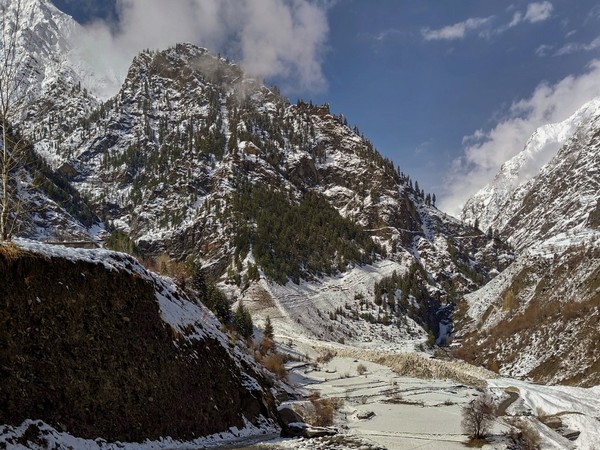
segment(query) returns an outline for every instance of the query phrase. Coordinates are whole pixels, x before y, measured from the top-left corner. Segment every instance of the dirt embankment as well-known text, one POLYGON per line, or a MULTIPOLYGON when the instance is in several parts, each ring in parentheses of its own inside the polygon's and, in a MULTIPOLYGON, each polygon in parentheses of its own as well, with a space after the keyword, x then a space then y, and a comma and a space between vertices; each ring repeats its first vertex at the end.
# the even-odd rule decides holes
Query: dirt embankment
MULTIPOLYGON (((0 424, 18 425, 25 419, 39 419, 75 435, 92 438, 101 437, 111 440, 136 441, 163 436, 185 439, 226 430, 232 426, 243 427, 243 416, 255 422, 260 416, 274 417, 274 401, 268 390, 251 387, 247 377, 219 342, 211 339, 191 341, 176 335, 161 318, 152 283, 133 273, 110 270, 99 264, 24 253, 15 258, 7 258, 0 253, 0 424)), ((247 367, 247 373, 265 385, 267 381, 247 367)))

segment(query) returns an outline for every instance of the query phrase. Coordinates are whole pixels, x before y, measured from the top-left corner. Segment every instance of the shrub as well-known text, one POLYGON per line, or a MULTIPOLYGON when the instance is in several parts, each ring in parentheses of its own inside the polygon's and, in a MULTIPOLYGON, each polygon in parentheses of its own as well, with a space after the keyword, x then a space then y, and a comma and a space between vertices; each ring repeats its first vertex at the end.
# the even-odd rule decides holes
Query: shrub
POLYGON ((312 391, 308 398, 315 407, 315 417, 311 418, 310 423, 315 426, 331 426, 334 421, 334 414, 341 409, 344 403, 343 399, 334 397, 330 398, 321 398, 320 393, 316 391, 312 391))
POLYGON ((262 365, 266 368, 271 372, 276 375, 277 378, 283 380, 287 380, 288 376, 288 373, 284 365, 284 359, 281 354, 277 353, 271 353, 261 358, 262 365))
POLYGON ((364 375, 367 371, 367 367, 363 364, 362 363, 357 366, 357 373, 360 375, 364 375))
POLYGON ((269 354, 273 352, 275 352, 275 344, 273 340, 266 337, 264 337, 258 346, 258 350, 262 356, 269 354))
POLYGON ((321 354, 316 358, 316 362, 322 364, 330 362, 336 355, 336 353, 331 351, 332 350, 327 350, 326 352, 321 354))
POLYGON ((22 256, 25 252, 13 242, 10 241, 1 245, 0 246, 0 255, 1 255, 8 260, 14 260, 22 256))
POLYGON ((490 396, 486 394, 482 394, 462 409, 462 421, 461 423, 463 431, 471 438, 476 440, 485 438, 489 432, 492 423, 496 416, 495 412, 496 408, 492 401, 490 396))
POLYGON ((515 419, 509 422, 510 429, 505 435, 514 448, 518 448, 520 450, 539 450, 541 447, 540 435, 531 424, 524 420, 515 419))

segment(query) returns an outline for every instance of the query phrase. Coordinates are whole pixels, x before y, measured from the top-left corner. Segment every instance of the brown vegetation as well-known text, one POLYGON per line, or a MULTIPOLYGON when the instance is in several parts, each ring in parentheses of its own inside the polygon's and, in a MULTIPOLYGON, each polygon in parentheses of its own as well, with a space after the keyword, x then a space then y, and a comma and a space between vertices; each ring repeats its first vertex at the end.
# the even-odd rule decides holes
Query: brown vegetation
POLYGON ((541 447, 541 441, 539 433, 535 429, 527 420, 515 418, 507 422, 510 426, 509 432, 506 432, 506 437, 513 446, 521 450, 539 450, 541 447))
POLYGON ((462 408, 462 418, 461 425, 464 432, 473 440, 479 440, 485 438, 488 434, 492 424, 496 416, 496 408, 492 401, 490 395, 482 394, 467 405, 462 408))
POLYGON ((600 380, 600 349, 596 344, 600 336, 600 270, 596 253, 576 247, 565 252, 549 267, 547 262, 535 262, 516 277, 497 302, 489 307, 484 316, 503 313, 500 321, 492 327, 476 329, 462 336, 461 347, 454 352, 455 356, 473 364, 482 365, 494 371, 504 368, 508 368, 526 352, 536 351, 541 363, 527 375, 539 382, 556 382, 585 386, 596 385, 600 380), (590 266, 596 268, 592 273, 572 287, 571 279, 574 273, 586 273, 590 266), (537 343, 541 339, 548 344, 541 347, 537 343), (528 296, 520 298, 525 291, 528 296), (573 364, 575 358, 579 363, 573 364))
POLYGON ((343 399, 334 397, 328 398, 321 398, 319 391, 312 391, 308 398, 315 407, 315 416, 309 419, 310 424, 314 426, 331 426, 334 422, 334 414, 342 408, 344 403, 343 399))

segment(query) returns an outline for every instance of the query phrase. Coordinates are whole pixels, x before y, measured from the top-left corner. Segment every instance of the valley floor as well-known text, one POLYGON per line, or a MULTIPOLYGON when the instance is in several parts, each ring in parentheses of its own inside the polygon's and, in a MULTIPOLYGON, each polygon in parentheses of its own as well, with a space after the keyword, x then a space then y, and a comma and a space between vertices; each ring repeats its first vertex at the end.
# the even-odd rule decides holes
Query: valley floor
MULTIPOLYGON (((461 429, 461 408, 479 394, 479 389, 449 380, 428 380, 399 376, 388 367, 361 359, 336 356, 330 361, 321 365, 315 370, 306 364, 293 370, 290 380, 308 392, 319 392, 321 398, 342 398, 344 403, 337 415, 337 424, 341 431, 336 437, 313 439, 277 439, 250 446, 235 448, 247 450, 361 449, 366 450, 384 449, 393 450, 424 449, 466 449, 467 437, 461 429), (367 371, 361 376, 358 372, 361 365, 367 371)), ((530 423, 539 434, 542 449, 571 449, 594 450, 600 448, 600 387, 589 389, 555 386, 544 386, 511 379, 500 378, 487 380, 489 390, 500 406, 500 416, 494 423, 489 443, 483 446, 483 450, 504 450, 508 448, 505 433, 510 429, 504 420, 511 416, 517 416, 530 423), (575 431, 582 433, 574 442, 560 435, 575 431), (543 423, 555 424, 558 417, 562 423, 558 432, 543 423)))
POLYGON ((476 389, 448 380, 425 380, 399 376, 386 366, 354 358, 336 357, 314 370, 307 366, 293 371, 291 381, 306 390, 319 392, 321 398, 343 398, 343 404, 336 417, 342 432, 333 438, 283 440, 279 439, 244 449, 347 449, 358 448, 368 450, 385 448, 389 450, 422 449, 464 449, 466 439, 461 430, 461 407, 478 394, 476 389), (366 372, 359 374, 364 368, 366 372))
MULTIPOLYGON (((316 366, 311 363, 296 363, 290 374, 290 381, 307 394, 318 392, 322 399, 334 398, 343 400, 334 420, 340 432, 337 436, 312 439, 284 439, 277 436, 277 429, 267 424, 262 428, 251 427, 189 442, 179 442, 168 439, 135 444, 109 443, 102 440, 82 440, 57 431, 36 421, 42 430, 41 435, 48 445, 34 445, 19 438, 33 422, 19 427, 0 427, 0 448, 19 449, 73 448, 95 450, 119 449, 136 450, 195 450, 212 448, 246 450, 337 450, 348 449, 377 450, 440 449, 451 450, 466 449, 467 438, 461 428, 461 408, 478 395, 480 389, 450 380, 424 379, 400 376, 385 364, 378 364, 359 357, 341 356, 343 352, 339 355, 316 366)), ((489 389, 500 406, 502 415, 518 416, 529 422, 541 434, 541 449, 570 449, 593 450, 600 449, 600 387, 588 389, 558 386, 544 386, 511 379, 499 378, 486 380, 489 389), (555 423, 561 423, 561 433, 580 431, 580 436, 571 442, 543 423, 555 423)), ((504 432, 509 429, 502 416, 495 421, 489 443, 483 446, 483 450, 504 450, 508 449, 504 432)))

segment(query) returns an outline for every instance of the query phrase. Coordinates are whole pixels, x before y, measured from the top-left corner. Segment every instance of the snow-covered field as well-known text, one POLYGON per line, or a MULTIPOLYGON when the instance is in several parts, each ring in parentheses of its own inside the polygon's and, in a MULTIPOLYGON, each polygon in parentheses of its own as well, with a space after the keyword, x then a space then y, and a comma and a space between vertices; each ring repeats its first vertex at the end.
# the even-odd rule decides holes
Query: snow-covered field
MULTIPOLYGON (((450 380, 422 379, 400 376, 389 367, 362 359, 340 356, 336 356, 328 362, 319 364, 317 368, 310 364, 298 364, 291 374, 289 380, 308 393, 317 391, 322 398, 338 398, 343 400, 341 408, 336 416, 336 425, 340 431, 338 436, 313 439, 285 439, 276 437, 278 430, 270 424, 258 429, 250 424, 243 430, 232 429, 229 433, 223 433, 189 442, 180 442, 168 438, 140 443, 108 443, 102 439, 90 440, 79 439, 58 431, 38 421, 28 421, 20 427, 0 427, 0 446, 16 450, 35 448, 102 450, 122 449, 129 450, 197 449, 220 448, 252 450, 349 449, 378 450, 438 449, 453 450, 464 449, 467 438, 461 428, 461 408, 478 395, 478 389, 450 380), (19 438, 31 424, 39 426, 47 446, 36 446, 19 438), (359 374, 361 365, 367 370, 359 374)), ((507 389, 518 394, 518 398, 507 406, 506 416, 519 416, 532 423, 541 436, 541 449, 565 449, 594 450, 600 448, 600 387, 588 389, 559 386, 544 386, 506 378, 488 380, 488 387, 493 396, 499 400, 505 398, 507 389), (572 443, 538 421, 538 417, 558 416, 569 429, 581 432, 579 438, 572 443)), ((494 422, 490 443, 481 447, 488 450, 507 450, 503 433, 509 429, 501 417, 494 422)))
POLYGON ((451 450, 464 448, 462 443, 465 439, 460 426, 462 406, 470 401, 476 393, 476 389, 448 380, 426 380, 399 376, 388 367, 368 361, 345 357, 337 357, 317 370, 306 373, 295 373, 293 380, 302 384, 308 389, 319 391, 322 397, 338 397, 344 399, 344 405, 338 416, 346 433, 392 450, 419 448, 426 449, 443 448, 451 450), (359 419, 369 413, 375 413, 370 419, 359 419), (366 367, 366 372, 362 375, 358 374, 361 367, 366 367))
MULTIPOLYGON (((308 392, 317 390, 323 398, 343 398, 343 406, 336 417, 342 436, 314 441, 303 439, 288 440, 278 439, 246 449, 307 449, 311 448, 338 449, 352 448, 401 450, 414 449, 464 449, 467 438, 461 427, 461 412, 463 407, 479 394, 478 389, 447 379, 422 379, 400 376, 389 367, 362 359, 337 356, 314 370, 308 366, 294 370, 291 380, 308 392), (359 419, 367 413, 375 413, 370 419, 359 419), (360 376, 358 366, 365 366, 366 372, 360 376)), ((504 419, 514 416, 522 417, 539 432, 541 449, 569 449, 592 450, 600 448, 600 386, 591 389, 557 386, 546 386, 505 378, 487 380, 488 388, 493 397, 499 402, 508 397, 507 390, 517 394, 514 401, 507 403, 506 417, 500 417, 494 422, 489 443, 482 448, 489 450, 504 450, 508 448, 504 434, 509 428, 504 419), (571 442, 541 422, 555 416, 560 417, 564 427, 581 433, 575 441, 571 442)))

